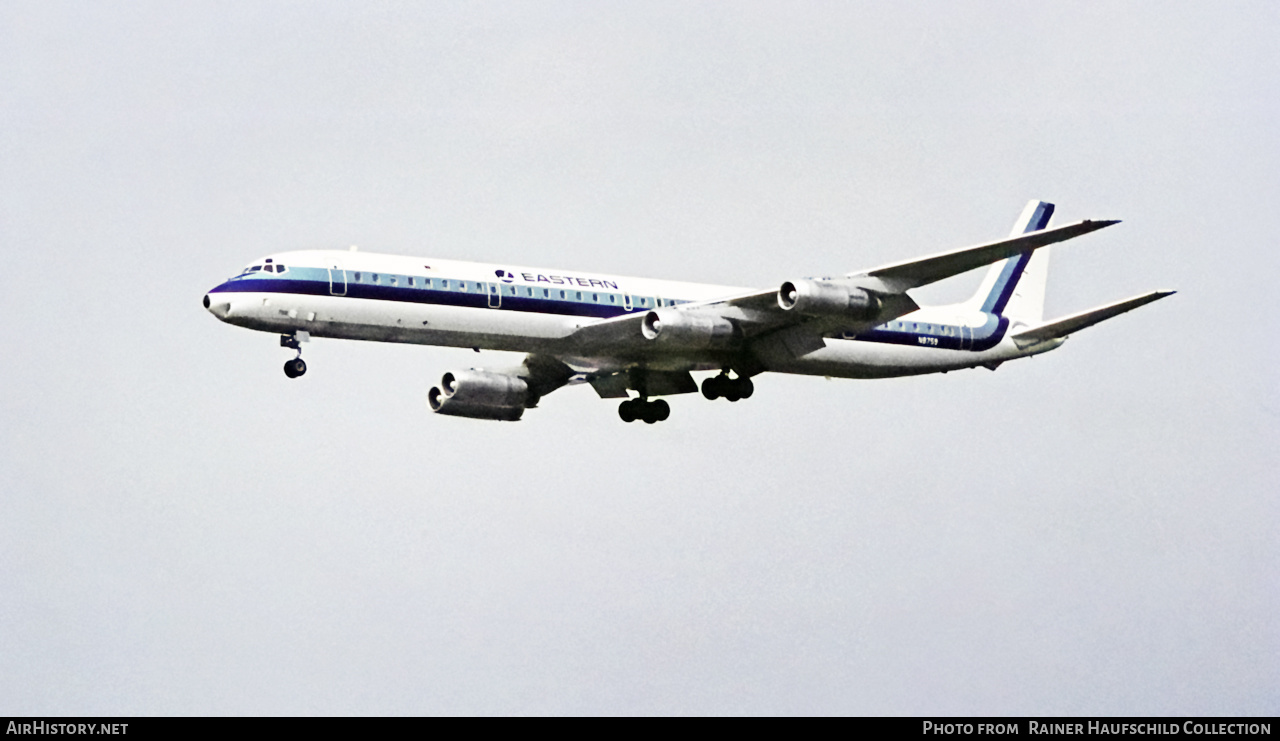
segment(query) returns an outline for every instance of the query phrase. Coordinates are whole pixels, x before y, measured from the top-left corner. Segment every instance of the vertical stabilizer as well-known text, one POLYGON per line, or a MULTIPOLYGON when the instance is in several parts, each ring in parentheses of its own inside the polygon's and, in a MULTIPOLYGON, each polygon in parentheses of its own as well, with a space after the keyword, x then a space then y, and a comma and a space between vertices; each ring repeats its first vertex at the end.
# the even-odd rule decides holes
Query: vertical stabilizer
MULTIPOLYGON (((968 303, 972 308, 1020 320, 1029 324, 1039 324, 1042 320, 1050 248, 1044 247, 993 263, 978 290, 968 303)), ((1055 207, 1050 203, 1034 200, 1029 202, 1015 224, 1010 237, 1047 228, 1055 207)))

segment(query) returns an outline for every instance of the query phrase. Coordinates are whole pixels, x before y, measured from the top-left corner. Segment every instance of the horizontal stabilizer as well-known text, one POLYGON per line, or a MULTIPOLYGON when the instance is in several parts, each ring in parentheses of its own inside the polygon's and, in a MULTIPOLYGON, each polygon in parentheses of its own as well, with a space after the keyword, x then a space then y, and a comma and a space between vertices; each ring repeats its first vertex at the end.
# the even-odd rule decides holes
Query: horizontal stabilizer
POLYGON ((1123 300, 1107 305, 1068 316, 1012 335, 1013 342, 1021 349, 1046 341, 1065 337, 1072 333, 1173 294, 1176 291, 1155 291, 1147 294, 1123 300))
POLYGON ((878 279, 880 286, 866 286, 892 292, 899 292, 934 282, 1038 248, 1071 239, 1120 222, 1116 220, 1091 221, 1086 220, 1058 227, 1031 232, 1006 239, 928 256, 904 262, 892 264, 847 276, 852 278, 867 277, 878 279))

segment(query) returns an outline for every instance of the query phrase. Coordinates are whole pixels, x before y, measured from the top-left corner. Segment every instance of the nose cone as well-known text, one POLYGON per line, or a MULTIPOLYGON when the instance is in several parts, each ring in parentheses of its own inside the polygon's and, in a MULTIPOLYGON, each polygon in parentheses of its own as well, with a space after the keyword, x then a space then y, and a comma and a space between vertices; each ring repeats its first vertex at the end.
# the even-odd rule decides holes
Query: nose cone
POLYGON ((221 320, 225 320, 230 313, 230 302, 220 294, 206 294, 203 299, 202 303, 205 308, 221 320))

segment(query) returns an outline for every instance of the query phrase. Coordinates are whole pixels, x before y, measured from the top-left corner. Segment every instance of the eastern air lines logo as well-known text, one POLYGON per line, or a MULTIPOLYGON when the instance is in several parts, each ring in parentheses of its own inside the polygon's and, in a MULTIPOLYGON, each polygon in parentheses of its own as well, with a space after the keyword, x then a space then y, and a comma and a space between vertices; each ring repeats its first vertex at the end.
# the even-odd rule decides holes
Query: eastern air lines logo
POLYGON ((503 269, 495 270, 495 275, 505 283, 513 283, 516 277, 509 271, 503 269))

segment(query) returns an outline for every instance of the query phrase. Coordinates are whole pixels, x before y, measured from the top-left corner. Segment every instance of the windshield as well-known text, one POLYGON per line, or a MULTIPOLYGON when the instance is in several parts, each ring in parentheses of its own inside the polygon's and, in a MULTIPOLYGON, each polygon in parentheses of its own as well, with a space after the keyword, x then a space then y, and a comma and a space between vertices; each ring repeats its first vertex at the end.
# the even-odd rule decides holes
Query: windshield
POLYGON ((263 273, 280 274, 285 272, 289 269, 283 264, 275 264, 269 259, 262 263, 255 263, 247 266, 237 275, 233 279, 245 278, 256 273, 263 273))

